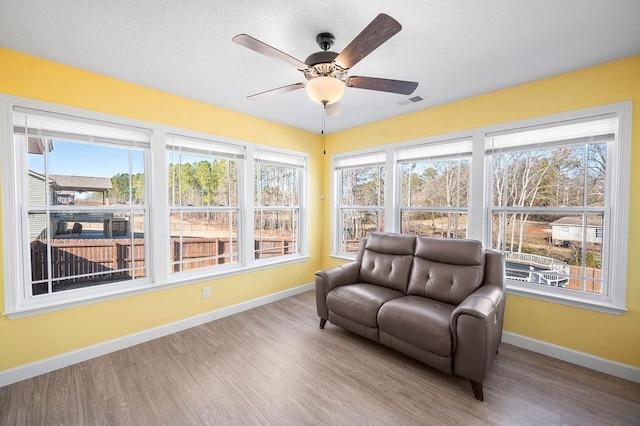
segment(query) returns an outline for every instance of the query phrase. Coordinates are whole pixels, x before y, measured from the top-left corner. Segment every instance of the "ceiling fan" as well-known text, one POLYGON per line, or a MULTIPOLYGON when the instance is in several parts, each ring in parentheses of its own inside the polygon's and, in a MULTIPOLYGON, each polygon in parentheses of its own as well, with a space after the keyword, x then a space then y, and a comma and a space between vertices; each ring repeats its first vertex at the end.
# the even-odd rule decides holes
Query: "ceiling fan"
POLYGON ((273 47, 246 34, 240 34, 233 37, 232 41, 264 55, 284 62, 295 67, 305 75, 306 83, 296 83, 248 96, 248 99, 258 100, 274 95, 305 88, 308 95, 312 100, 324 106, 328 116, 333 116, 340 113, 338 102, 343 95, 346 87, 372 90, 409 95, 416 89, 419 83, 407 81, 370 77, 354 76, 348 76, 348 71, 361 60, 401 30, 401 25, 393 18, 385 14, 380 14, 340 53, 329 51, 335 39, 331 33, 324 32, 317 35, 316 41, 322 50, 312 54, 303 62, 273 47))

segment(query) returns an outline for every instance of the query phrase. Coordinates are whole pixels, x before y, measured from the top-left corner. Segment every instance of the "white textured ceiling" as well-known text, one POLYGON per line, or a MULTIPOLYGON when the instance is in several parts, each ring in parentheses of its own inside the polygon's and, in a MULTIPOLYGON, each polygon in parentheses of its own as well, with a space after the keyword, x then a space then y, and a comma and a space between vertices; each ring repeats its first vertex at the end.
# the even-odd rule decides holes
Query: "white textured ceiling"
POLYGON ((397 105, 408 96, 348 88, 341 103, 342 115, 327 120, 328 133, 600 63, 640 53, 640 0, 363 0, 336 1, 250 0, 219 1, 215 0, 0 0, 0 46, 295 127, 319 133, 321 129, 321 106, 310 102, 303 89, 259 101, 247 100, 245 96, 304 80, 302 74, 294 68, 232 43, 231 38, 238 33, 246 33, 301 60, 319 49, 315 41, 316 34, 329 31, 337 38, 332 50, 340 51, 380 12, 388 13, 402 24, 403 30, 355 66, 348 74, 419 81, 416 93, 426 100, 406 106, 397 105))

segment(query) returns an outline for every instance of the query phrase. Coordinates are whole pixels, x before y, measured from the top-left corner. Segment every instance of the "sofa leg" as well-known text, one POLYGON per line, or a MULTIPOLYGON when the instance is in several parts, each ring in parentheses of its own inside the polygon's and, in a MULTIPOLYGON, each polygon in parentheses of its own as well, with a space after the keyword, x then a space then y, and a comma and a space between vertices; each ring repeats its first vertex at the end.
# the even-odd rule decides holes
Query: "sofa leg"
POLYGON ((477 382, 470 380, 470 382, 474 395, 477 400, 482 401, 484 400, 483 393, 482 383, 477 382))
POLYGON ((319 328, 322 329, 324 329, 325 325, 327 320, 322 318, 320 318, 319 328))

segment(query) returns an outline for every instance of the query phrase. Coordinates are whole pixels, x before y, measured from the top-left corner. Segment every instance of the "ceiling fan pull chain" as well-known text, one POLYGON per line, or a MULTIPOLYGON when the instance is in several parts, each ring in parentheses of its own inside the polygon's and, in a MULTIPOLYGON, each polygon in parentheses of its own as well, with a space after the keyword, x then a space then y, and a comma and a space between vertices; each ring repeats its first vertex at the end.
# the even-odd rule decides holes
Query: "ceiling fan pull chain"
POLYGON ((327 103, 326 101, 322 103, 322 128, 321 132, 323 145, 323 155, 326 155, 326 138, 325 134, 326 122, 326 109, 327 103))

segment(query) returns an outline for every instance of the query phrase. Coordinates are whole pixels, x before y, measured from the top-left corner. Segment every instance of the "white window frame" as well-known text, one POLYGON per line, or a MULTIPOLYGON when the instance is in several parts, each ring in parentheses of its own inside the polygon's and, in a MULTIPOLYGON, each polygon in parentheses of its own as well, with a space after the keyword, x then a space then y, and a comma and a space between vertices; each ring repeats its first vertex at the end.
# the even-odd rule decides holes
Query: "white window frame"
MULTIPOLYGON (((607 151, 607 200, 603 209, 608 216, 607 240, 603 245, 603 261, 607 266, 603 280, 603 296, 566 291, 560 288, 541 286, 528 286, 516 281, 507 280, 507 289, 509 293, 612 314, 620 314, 626 311, 627 257, 630 179, 631 175, 631 145, 632 103, 629 101, 579 110, 494 126, 485 133, 486 138, 491 134, 500 133, 518 129, 540 126, 552 126, 567 121, 586 119, 614 114, 618 117, 617 141, 611 143, 607 151)), ((485 165, 488 171, 485 175, 485 203, 487 207, 484 243, 489 245, 491 241, 489 220, 491 220, 488 206, 491 206, 491 156, 486 156, 485 165)))
POLYGON ((392 170, 393 159, 389 161, 389 153, 384 150, 377 149, 371 150, 369 149, 343 155, 336 155, 332 156, 332 165, 331 184, 333 196, 333 218, 331 226, 332 244, 332 256, 345 259, 352 259, 356 257, 354 253, 342 251, 342 234, 343 230, 342 215, 343 210, 342 199, 342 189, 341 170, 348 168, 378 166, 384 164, 385 176, 385 181, 382 191, 385 195, 385 203, 379 206, 349 206, 349 210, 366 211, 373 211, 382 212, 384 219, 385 229, 388 229, 388 223, 389 219, 387 206, 389 193, 392 189, 389 185, 389 171, 392 170))
MULTIPOLYGON (((471 168, 472 138, 464 138, 456 140, 450 140, 427 144, 408 147, 396 150, 397 165, 396 169, 398 186, 397 188, 398 200, 397 198, 399 220, 401 221, 404 212, 438 212, 444 214, 450 213, 455 215, 464 214, 469 218, 469 208, 470 198, 468 193, 467 200, 467 204, 463 206, 459 205, 449 206, 412 206, 411 204, 405 205, 402 196, 402 164, 417 163, 429 161, 446 161, 465 160, 469 162, 469 179, 471 179, 471 168)), ((455 238, 464 238, 467 236, 460 236, 456 235, 455 238)), ((456 219, 456 233, 458 229, 457 217, 456 219)), ((401 222, 398 229, 402 230, 401 222)))
MULTIPOLYGON (((235 161, 237 166, 237 205, 221 206, 184 206, 179 203, 174 204, 174 200, 168 200, 168 214, 179 213, 200 212, 235 211, 237 219, 237 233, 236 238, 238 251, 234 253, 237 258, 237 262, 220 264, 212 266, 190 269, 181 269, 185 262, 181 259, 178 263, 169 262, 169 273, 187 275, 194 273, 199 270, 216 269, 220 271, 235 269, 237 264, 242 264, 242 241, 240 237, 241 233, 241 209, 240 205, 244 189, 243 178, 245 161, 244 152, 244 147, 236 145, 221 143, 210 138, 206 139, 195 138, 177 134, 166 134, 166 151, 167 161, 165 165, 167 173, 171 154, 181 154, 198 156, 211 159, 221 159, 235 161), (180 265, 180 270, 176 272, 172 271, 175 265, 180 265)), ((171 252, 167 258, 171 260, 171 252)), ((170 219, 168 226, 171 226, 170 219)))
MULTIPOLYGON (((33 297, 26 287, 30 280, 29 249, 23 242, 28 240, 28 224, 24 219, 25 209, 56 212, 70 209, 53 206, 40 208, 36 207, 29 207, 25 182, 23 177, 28 170, 26 155, 17 150, 17 145, 14 141, 14 128, 13 121, 14 109, 25 109, 69 116, 81 122, 85 120, 106 122, 115 127, 120 125, 134 127, 150 131, 148 127, 129 120, 113 120, 109 117, 92 114, 80 114, 76 109, 55 106, 41 102, 12 99, 3 95, 1 108, 2 118, 0 126, 3 130, 0 136, 4 154, 2 158, 2 177, 3 247, 5 255, 4 269, 5 273, 5 313, 10 316, 14 313, 45 310, 61 305, 77 305, 95 297, 148 287, 151 282, 150 275, 152 263, 149 253, 152 244, 151 232, 145 239, 145 277, 140 279, 116 281, 111 283, 37 296, 33 297)), ((149 185, 145 184, 145 206, 132 205, 122 206, 74 207, 72 211, 91 211, 114 212, 141 211, 145 217, 145 229, 149 229, 148 221, 151 205, 149 201, 149 185)), ((150 148, 146 147, 145 152, 145 174, 150 168, 150 148)), ((78 139, 85 143, 92 138, 82 138, 78 139)))
MULTIPOLYGON (((308 158, 287 150, 261 147, 253 150, 253 163, 247 167, 252 169, 252 179, 248 185, 255 189, 255 165, 259 163, 288 167, 294 167, 298 169, 297 183, 298 201, 298 205, 272 206, 259 206, 255 204, 255 194, 252 190, 252 210, 254 213, 258 210, 297 210, 298 216, 298 225, 295 237, 296 243, 296 251, 292 253, 255 259, 255 253, 254 240, 252 237, 251 246, 246 250, 251 252, 251 262, 259 265, 265 263, 276 262, 299 256, 306 252, 306 232, 308 221, 306 205, 306 182, 308 182, 308 158)), ((255 217, 252 218, 253 222, 247 225, 248 227, 247 232, 254 236, 254 231, 255 217)))
POLYGON ((608 276, 603 277, 608 290, 605 297, 595 299, 589 295, 573 294, 569 295, 547 289, 525 288, 517 282, 507 282, 507 293, 618 315, 626 311, 626 303, 630 185, 631 171, 631 153, 632 101, 617 103, 477 128, 425 138, 380 146, 363 150, 345 152, 332 156, 332 207, 331 236, 332 256, 343 259, 354 259, 355 255, 338 252, 340 240, 338 196, 340 197, 335 164, 344 158, 357 158, 373 152, 386 152, 385 228, 387 232, 401 232, 400 213, 402 205, 399 194, 401 190, 401 173, 396 159, 404 151, 422 145, 436 145, 450 140, 473 139, 470 170, 467 238, 481 240, 486 248, 491 245, 489 208, 491 201, 491 162, 485 155, 485 142, 487 135, 521 128, 550 125, 560 122, 614 114, 618 117, 617 141, 608 149, 607 180, 607 208, 611 217, 605 234, 609 240, 608 251, 602 255, 608 258, 608 276))
POLYGON ((308 206, 309 154, 302 152, 249 142, 138 120, 35 100, 0 94, 0 145, 3 153, 0 159, 2 218, 4 290, 4 315, 12 319, 144 293, 172 287, 191 284, 208 279, 240 274, 259 269, 308 260, 308 206), (17 165, 13 139, 13 107, 21 107, 69 115, 81 119, 104 121, 118 125, 131 126, 151 130, 151 145, 149 153, 146 157, 145 194, 148 213, 145 223, 149 233, 153 238, 146 247, 146 264, 148 275, 143 279, 128 281, 121 285, 117 283, 55 293, 51 297, 25 298, 22 292, 24 285, 24 260, 29 256, 28 247, 16 250, 22 243, 21 198, 19 192, 24 179, 21 174, 26 170, 24 165, 17 165), (240 203, 238 239, 242 241, 241 261, 224 268, 203 268, 172 275, 168 263, 170 234, 169 229, 168 176, 166 154, 168 133, 233 145, 245 151, 245 158, 239 168, 240 203), (296 157, 304 165, 301 178, 300 203, 299 249, 297 253, 254 261, 253 256, 253 160, 256 150, 267 151, 290 159, 296 157))

